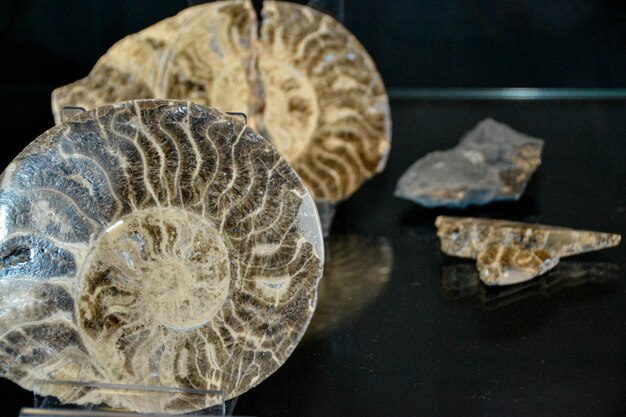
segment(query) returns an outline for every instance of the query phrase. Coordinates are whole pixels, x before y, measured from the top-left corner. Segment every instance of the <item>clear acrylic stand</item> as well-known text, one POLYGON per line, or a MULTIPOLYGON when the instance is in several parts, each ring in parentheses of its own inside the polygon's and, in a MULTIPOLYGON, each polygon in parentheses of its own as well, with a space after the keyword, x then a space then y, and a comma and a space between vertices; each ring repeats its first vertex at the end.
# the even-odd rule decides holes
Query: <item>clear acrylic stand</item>
POLYGON ((246 124, 248 123, 248 118, 246 113, 240 112, 226 112, 228 115, 242 119, 243 123, 246 124))
POLYGON ((330 231, 335 214, 337 205, 337 203, 320 200, 315 201, 320 219, 321 225, 322 227, 323 237, 326 238, 330 235, 330 231))
POLYGON ((446 298, 456 301, 475 296, 484 310, 495 310, 532 297, 548 298, 565 289, 591 284, 602 284, 619 281, 619 268, 617 264, 602 262, 586 262, 564 261, 555 268, 544 275, 528 281, 509 286, 487 286, 480 281, 475 265, 471 263, 462 263, 446 266, 442 270, 441 285, 446 298))
MULTIPOLYGON (((27 408, 21 408, 19 416, 22 417, 137 417, 137 414, 131 413, 111 411, 99 411, 76 409, 49 409, 27 408)), ((143 416, 148 417, 171 417, 171 415, 163 414, 140 414, 143 416)))
POLYGON ((79 114, 86 112, 86 109, 82 107, 74 106, 66 106, 62 108, 61 113, 61 121, 64 122, 69 119, 79 114))
POLYGON ((23 409, 22 415, 42 416, 46 415, 65 416, 88 415, 94 417, 101 417, 102 412, 113 413, 111 417, 122 417, 128 415, 136 416, 138 411, 142 414, 163 415, 181 414, 203 416, 223 416, 232 415, 237 398, 225 402, 224 392, 217 390, 200 390, 184 388, 113 384, 65 381, 39 380, 34 383, 34 409, 23 409))
MULTIPOLYGON (((324 13, 333 16, 337 20, 343 23, 345 19, 345 0, 310 0, 306 5, 312 8, 324 13)), ((187 0, 187 7, 211 2, 216 0, 187 0)))

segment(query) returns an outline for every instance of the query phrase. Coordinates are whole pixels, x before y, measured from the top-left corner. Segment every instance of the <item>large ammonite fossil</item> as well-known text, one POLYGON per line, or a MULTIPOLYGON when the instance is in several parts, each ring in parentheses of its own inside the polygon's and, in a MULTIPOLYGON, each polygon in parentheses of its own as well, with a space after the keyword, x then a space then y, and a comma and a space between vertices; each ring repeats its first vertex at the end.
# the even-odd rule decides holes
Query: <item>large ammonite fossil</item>
POLYGON ((285 2, 265 1, 261 29, 257 31, 257 18, 250 0, 216 2, 192 7, 118 42, 101 58, 86 78, 55 90, 52 96, 52 106, 56 121, 60 122, 64 106, 80 106, 88 109, 118 101, 140 98, 164 98, 183 99, 218 108, 223 111, 247 113, 252 126, 268 138, 294 168, 317 201, 331 203, 347 198, 367 179, 384 168, 390 146, 391 124, 388 101, 383 83, 372 60, 364 48, 348 30, 331 17, 305 6, 285 2))
MULTIPOLYGON (((124 102, 91 110, 51 129, 31 143, 2 173, 0 189, 0 374, 29 389, 41 378, 223 390, 229 399, 260 383, 286 360, 304 333, 315 308, 318 282, 322 272, 323 248, 320 226, 312 198, 288 163, 264 138, 235 118, 205 106, 180 101, 146 100, 124 102)), ((161 410, 186 411, 184 401, 161 404, 161 410)))

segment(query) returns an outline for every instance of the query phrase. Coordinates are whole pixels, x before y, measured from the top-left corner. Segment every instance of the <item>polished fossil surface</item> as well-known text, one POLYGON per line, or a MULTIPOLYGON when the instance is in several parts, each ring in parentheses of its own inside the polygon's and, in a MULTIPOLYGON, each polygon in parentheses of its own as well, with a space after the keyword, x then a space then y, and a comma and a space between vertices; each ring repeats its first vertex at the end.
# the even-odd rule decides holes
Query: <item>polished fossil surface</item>
POLYGON ((245 112, 251 125, 271 141, 297 172, 316 200, 335 202, 346 198, 356 191, 364 181, 384 168, 390 146, 391 122, 387 95, 381 78, 369 54, 352 34, 333 18, 308 7, 286 2, 264 1, 261 27, 249 0, 216 2, 192 7, 116 43, 98 62, 86 78, 54 90, 52 97, 52 106, 56 121, 60 123, 63 106, 80 106, 89 109, 100 105, 136 98, 178 98, 216 107, 225 112, 245 112))
POLYGON ((444 206, 454 208, 463 208, 469 205, 483 205, 493 201, 516 200, 522 195, 530 178, 540 164, 543 144, 542 140, 527 136, 491 119, 485 119, 463 137, 460 143, 454 149, 432 152, 415 162, 402 176, 397 184, 395 195, 410 200, 427 207, 444 206))
MULTIPOLYGON (((44 133, 20 153, 1 175, 0 193, 0 374, 30 389, 39 378, 223 390, 229 399, 260 383, 286 360, 304 333, 314 311, 323 261, 323 245, 320 226, 312 198, 288 163, 264 138, 238 120, 214 109, 183 101, 146 100, 125 102, 85 112, 44 133)), ((188 411, 189 404, 179 400, 155 405, 153 410, 112 398, 113 404, 136 411, 188 411)))
POLYGON ((543 274, 556 266, 561 258, 596 250, 616 246, 621 240, 620 235, 588 231, 582 231, 559 227, 500 220, 440 216, 436 219, 437 235, 440 239, 442 251, 448 255, 466 258, 475 259, 480 278, 486 285, 508 285, 526 281, 543 274))

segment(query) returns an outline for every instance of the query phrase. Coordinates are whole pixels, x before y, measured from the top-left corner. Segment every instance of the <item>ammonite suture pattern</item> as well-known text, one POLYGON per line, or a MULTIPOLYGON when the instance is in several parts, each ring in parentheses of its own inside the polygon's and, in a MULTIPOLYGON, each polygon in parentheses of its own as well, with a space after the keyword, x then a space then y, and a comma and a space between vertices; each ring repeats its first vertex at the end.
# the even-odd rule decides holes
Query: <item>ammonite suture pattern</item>
POLYGON ((368 178, 384 169, 390 146, 391 122, 387 95, 381 78, 369 54, 354 36, 335 19, 306 6, 286 2, 264 1, 260 30, 250 0, 230 0, 194 6, 118 42, 100 59, 86 78, 55 90, 52 97, 52 107, 57 123, 61 121, 61 110, 67 106, 93 107, 125 100, 143 98, 175 98, 216 107, 223 111, 247 113, 252 126, 269 139, 293 167, 317 201, 336 202, 351 196, 368 178))
MULTIPOLYGON (((284 362, 300 340, 314 311, 323 262, 323 247, 319 221, 312 198, 288 163, 264 138, 235 118, 208 107, 180 101, 145 100, 124 102, 83 113, 46 132, 27 147, 3 172, 0 188, 0 374, 31 390, 35 380, 40 378, 223 390, 229 399, 258 384, 284 362)), ((188 411, 190 405, 182 399, 135 411, 188 411)), ((137 404, 121 404, 128 409, 138 408, 137 404)))

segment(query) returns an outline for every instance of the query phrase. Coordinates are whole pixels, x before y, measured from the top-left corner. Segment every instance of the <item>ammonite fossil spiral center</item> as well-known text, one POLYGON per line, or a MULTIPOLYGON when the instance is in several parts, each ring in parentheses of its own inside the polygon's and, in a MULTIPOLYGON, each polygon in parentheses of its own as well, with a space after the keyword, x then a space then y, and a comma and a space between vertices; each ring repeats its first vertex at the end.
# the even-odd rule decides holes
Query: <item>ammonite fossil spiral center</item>
POLYGON ((261 59, 260 64, 262 69, 266 100, 266 107, 263 121, 273 144, 288 161, 293 162, 309 145, 318 126, 319 109, 317 95, 311 81, 302 73, 297 71, 294 67, 278 61, 269 59, 261 59), (288 124, 284 121, 288 119, 288 124))
POLYGON ((180 208, 164 207, 155 207, 134 212, 125 216, 106 230, 92 246, 81 275, 78 305, 79 320, 87 332, 96 335, 115 331, 121 323, 127 323, 159 325, 175 330, 193 329, 201 326, 209 321, 219 309, 228 295, 230 280, 228 257, 226 248, 216 229, 204 218, 180 208))

